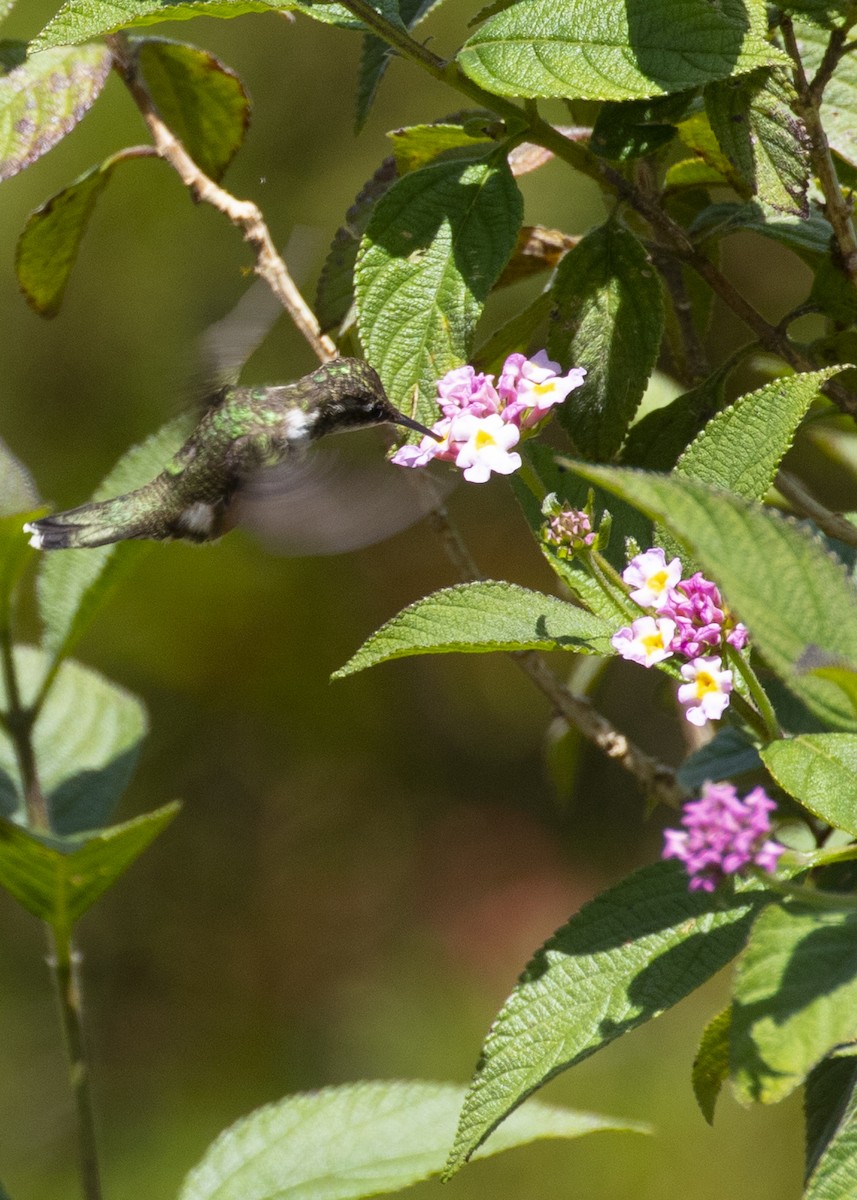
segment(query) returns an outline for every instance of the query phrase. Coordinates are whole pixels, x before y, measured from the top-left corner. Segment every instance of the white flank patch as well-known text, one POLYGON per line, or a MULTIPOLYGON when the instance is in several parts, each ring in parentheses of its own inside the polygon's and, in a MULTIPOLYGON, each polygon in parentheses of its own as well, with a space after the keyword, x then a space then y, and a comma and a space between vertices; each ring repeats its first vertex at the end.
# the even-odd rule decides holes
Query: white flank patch
POLYGON ((301 441, 309 437, 315 418, 300 409, 292 409, 283 416, 283 425, 286 436, 290 441, 301 441))
POLYGON ((31 523, 25 523, 23 527, 23 532, 31 534, 29 541, 30 546, 36 549, 43 549, 43 536, 39 530, 31 523))
POLYGON ((197 502, 184 509, 179 519, 179 525, 189 532, 201 535, 210 533, 213 527, 214 517, 214 510, 211 505, 201 502, 197 502))

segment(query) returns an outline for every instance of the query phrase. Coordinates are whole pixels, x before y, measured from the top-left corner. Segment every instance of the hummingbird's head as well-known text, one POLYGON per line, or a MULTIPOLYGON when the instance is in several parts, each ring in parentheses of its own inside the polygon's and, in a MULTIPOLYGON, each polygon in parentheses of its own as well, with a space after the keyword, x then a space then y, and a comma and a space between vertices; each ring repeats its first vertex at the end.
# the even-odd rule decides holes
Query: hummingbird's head
POLYGON ((313 432, 315 436, 386 423, 401 425, 438 440, 443 440, 430 429, 396 409, 388 400, 379 376, 364 360, 341 358, 324 365, 310 377, 317 385, 323 397, 320 402, 318 419, 313 432))

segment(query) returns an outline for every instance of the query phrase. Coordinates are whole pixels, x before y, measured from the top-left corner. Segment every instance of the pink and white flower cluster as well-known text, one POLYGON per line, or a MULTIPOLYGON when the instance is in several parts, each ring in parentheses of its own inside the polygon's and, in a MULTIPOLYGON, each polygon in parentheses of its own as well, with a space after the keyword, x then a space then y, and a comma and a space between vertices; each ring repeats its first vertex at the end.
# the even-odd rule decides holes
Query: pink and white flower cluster
POLYGON ((470 483, 486 482, 492 473, 510 474, 521 466, 521 456, 513 449, 523 436, 530 436, 548 417, 553 406, 563 402, 569 393, 583 384, 586 370, 575 367, 562 376, 560 365, 551 361, 542 349, 530 359, 516 352, 506 359, 498 380, 491 374, 479 374, 469 365, 451 370, 438 382, 438 402, 443 415, 431 428, 441 438, 440 442, 425 435, 419 444, 402 446, 390 460, 399 466, 420 467, 435 459, 454 462, 470 483))
POLYGON ((689 660, 679 669, 686 682, 678 689, 678 700, 686 706, 685 715, 688 721, 698 726, 720 718, 728 705, 732 686, 732 671, 722 668, 722 653, 726 643, 741 651, 749 639, 746 628, 726 614, 717 585, 697 573, 683 581, 680 559, 674 558, 668 564, 663 549, 653 548, 634 558, 621 576, 632 589, 630 596, 641 608, 653 608, 657 616, 644 616, 618 631, 612 639, 612 645, 622 657, 649 667, 677 654, 689 660))
POLYGON ((774 871, 785 848, 767 837, 771 830, 769 814, 777 807, 760 786, 740 800, 731 783, 709 783, 703 785, 701 799, 684 804, 682 812, 682 830, 664 830, 665 842, 662 858, 676 857, 683 862, 690 878, 690 890, 714 891, 726 876, 740 871, 751 864, 769 873, 774 871))

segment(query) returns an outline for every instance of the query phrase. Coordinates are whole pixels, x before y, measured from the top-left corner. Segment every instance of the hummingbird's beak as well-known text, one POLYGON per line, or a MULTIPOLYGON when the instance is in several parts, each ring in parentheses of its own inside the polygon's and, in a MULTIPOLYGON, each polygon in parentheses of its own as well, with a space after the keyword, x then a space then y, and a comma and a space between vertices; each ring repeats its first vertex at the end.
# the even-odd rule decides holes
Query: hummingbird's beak
POLYGON ((439 442, 443 441, 443 435, 439 434, 413 419, 395 409, 393 409, 394 415, 392 419, 395 424, 409 428, 433 439, 439 442))

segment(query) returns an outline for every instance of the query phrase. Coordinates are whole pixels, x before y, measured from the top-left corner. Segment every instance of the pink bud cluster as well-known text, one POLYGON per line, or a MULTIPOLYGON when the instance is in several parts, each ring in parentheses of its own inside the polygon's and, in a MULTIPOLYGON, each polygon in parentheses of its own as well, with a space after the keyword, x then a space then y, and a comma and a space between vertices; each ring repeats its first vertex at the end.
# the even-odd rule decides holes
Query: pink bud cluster
POLYGON ((521 457, 513 448, 523 436, 529 436, 543 424, 553 406, 563 402, 569 393, 583 384, 586 370, 574 367, 563 377, 560 365, 549 360, 542 349, 530 359, 519 353, 512 354, 506 360, 496 384, 494 375, 477 373, 470 364, 448 372, 438 383, 438 403, 443 415, 431 428, 442 440, 423 437, 419 444, 402 446, 390 461, 401 466, 420 467, 435 459, 454 462, 463 471, 465 480, 478 483, 487 481, 492 473, 509 474, 521 467, 521 457))
POLYGON ((771 830, 769 814, 777 807, 760 786, 741 800, 732 784, 722 782, 703 784, 701 799, 684 804, 681 830, 666 830, 663 858, 677 858, 683 862, 690 877, 690 890, 712 891, 726 876, 740 871, 751 864, 767 872, 773 872, 785 847, 767 837, 771 830))
POLYGON ((732 671, 722 669, 722 654, 727 643, 739 651, 747 645, 747 629, 727 615, 717 586, 698 572, 688 579, 681 579, 681 562, 677 557, 667 563, 663 549, 653 548, 634 558, 623 573, 622 580, 632 588, 630 596, 641 608, 653 608, 658 617, 644 616, 614 634, 612 644, 621 656, 649 667, 676 654, 689 660, 679 668, 685 681, 678 691, 679 701, 686 706, 685 717, 693 724, 701 726, 711 719, 719 719, 728 705, 732 686, 732 671))
POLYGON ((544 540, 555 548, 561 557, 570 557, 575 550, 592 546, 598 536, 592 529, 590 518, 586 511, 562 508, 559 512, 552 514, 543 529, 544 540))

